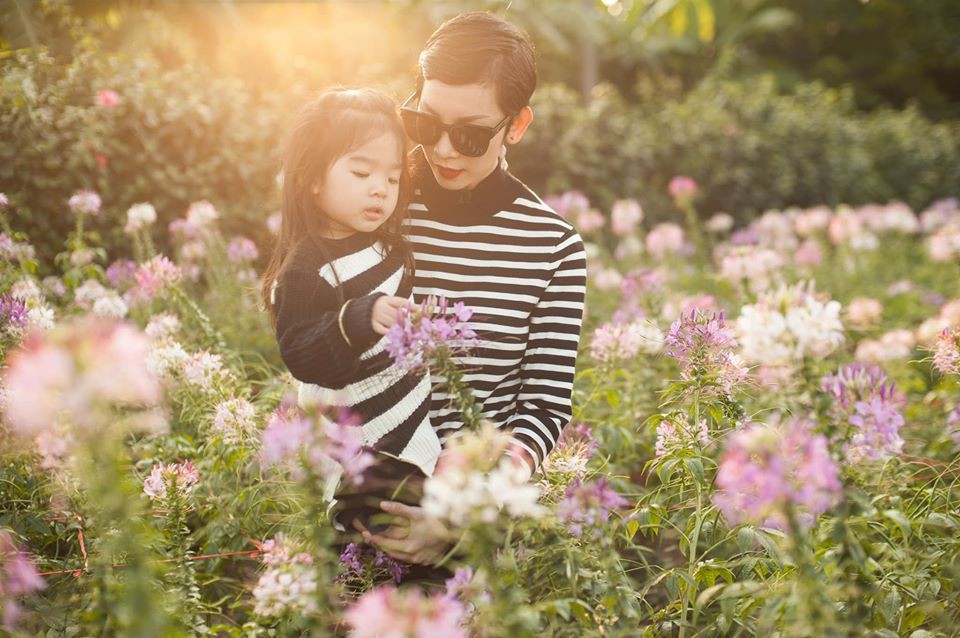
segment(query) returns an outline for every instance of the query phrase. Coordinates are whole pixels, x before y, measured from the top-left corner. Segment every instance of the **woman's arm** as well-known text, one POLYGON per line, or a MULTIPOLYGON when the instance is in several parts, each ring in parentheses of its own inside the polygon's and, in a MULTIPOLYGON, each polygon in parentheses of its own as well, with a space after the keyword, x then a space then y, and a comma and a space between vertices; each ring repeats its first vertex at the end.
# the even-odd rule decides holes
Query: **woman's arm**
POLYGON ((521 364, 521 387, 518 394, 516 412, 510 416, 504 427, 511 433, 513 444, 509 455, 522 457, 534 472, 555 446, 563 428, 569 423, 572 415, 572 393, 583 312, 586 283, 586 261, 582 241, 577 232, 573 231, 564 236, 557 247, 557 265, 545 290, 531 314, 528 342, 521 364))

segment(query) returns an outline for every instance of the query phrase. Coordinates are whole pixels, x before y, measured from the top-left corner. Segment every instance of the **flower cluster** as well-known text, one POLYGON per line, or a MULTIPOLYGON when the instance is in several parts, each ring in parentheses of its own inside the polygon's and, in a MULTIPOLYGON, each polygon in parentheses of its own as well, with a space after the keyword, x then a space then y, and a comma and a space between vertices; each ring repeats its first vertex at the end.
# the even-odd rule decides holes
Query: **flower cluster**
POLYGON ((185 218, 173 220, 168 227, 170 234, 179 239, 199 239, 214 231, 216 220, 221 216, 212 203, 206 200, 201 200, 190 204, 186 213, 185 218))
POLYGON ((296 550, 291 543, 280 534, 275 538, 264 542, 261 547, 263 554, 263 563, 268 567, 261 575, 252 592, 254 600, 254 612, 261 617, 277 617, 287 614, 310 614, 316 612, 318 584, 313 558, 308 553, 296 550))
POLYGON ((386 350, 397 365, 406 370, 415 370, 424 368, 433 357, 441 352, 452 353, 465 351, 476 345, 476 334, 467 324, 473 312, 461 302, 456 302, 451 309, 446 299, 442 297, 438 302, 431 298, 424 301, 418 312, 413 313, 401 308, 399 318, 387 334, 386 350))
POLYGON ((825 376, 822 380, 822 390, 834 398, 832 414, 837 423, 851 426, 844 449, 848 462, 855 463, 867 460, 883 460, 900 453, 904 442, 899 433, 904 420, 897 406, 901 402, 895 386, 880 368, 874 365, 850 364, 840 368, 836 373, 825 376))
POLYGON ((21 611, 20 606, 15 602, 15 597, 26 595, 46 588, 46 584, 37 572, 33 562, 20 550, 7 532, 0 530, 0 601, 3 601, 3 607, 0 611, 0 625, 4 630, 12 631, 21 611))
POLYGON ((952 374, 960 374, 960 328, 945 328, 940 334, 937 341, 933 357, 933 365, 940 373, 945 375, 952 374))
POLYGON ((679 225, 669 222, 665 222, 654 226, 646 236, 645 241, 645 246, 647 253, 657 260, 661 260, 666 256, 678 253, 685 247, 685 238, 683 229, 679 225))
POLYGON ((259 252, 255 243, 247 237, 237 236, 230 240, 227 249, 227 256, 230 261, 236 263, 248 263, 256 260, 259 256, 259 252))
POLYGON ((361 584, 379 582, 385 577, 391 578, 395 584, 399 584, 410 569, 410 565, 398 561, 383 552, 368 545, 362 545, 352 542, 347 545, 339 556, 341 571, 337 579, 340 582, 348 584, 355 583, 361 584))
POLYGON ((580 211, 575 214, 574 224, 580 233, 585 236, 591 235, 605 226, 606 222, 606 218, 601 211, 595 208, 588 208, 580 211))
POLYGON ((952 261, 960 257, 960 220, 956 220, 939 229, 928 238, 927 243, 927 247, 929 255, 932 261, 942 263, 952 261))
POLYGON ((131 235, 142 229, 146 228, 155 222, 157 218, 157 214, 155 208, 149 203, 137 203, 130 207, 127 212, 127 221, 123 231, 127 234, 131 235))
POLYGON ((529 470, 505 458, 491 471, 485 472, 474 469, 468 470, 450 466, 438 466, 436 473, 425 481, 422 507, 428 515, 448 522, 457 527, 463 527, 473 523, 490 523, 495 522, 502 510, 512 517, 539 517, 545 512, 539 504, 540 489, 528 482, 529 470))
POLYGON ((562 217, 569 219, 574 215, 590 208, 590 203, 585 194, 579 191, 569 191, 557 196, 549 196, 544 200, 548 205, 562 217))
POLYGON ((586 483, 578 480, 571 483, 564 496, 557 505, 556 510, 558 518, 565 523, 570 533, 578 538, 589 532, 593 537, 600 539, 606 536, 608 532, 604 528, 613 512, 626 506, 628 502, 609 486, 605 478, 602 476, 596 480, 586 483))
POLYGON ((454 597, 442 593, 426 594, 418 587, 400 590, 386 584, 366 593, 344 613, 344 618, 352 628, 349 637, 354 638, 380 638, 388 636, 402 637, 441 636, 448 638, 467 638, 469 632, 464 625, 467 614, 464 605, 454 597))
POLYGON ((111 263, 108 267, 105 274, 110 285, 119 290, 128 289, 136 283, 136 279, 137 265, 134 261, 126 259, 120 259, 111 263))
POLYGON ((144 481, 143 492, 153 500, 162 502, 168 498, 168 488, 173 487, 181 497, 186 497, 194 491, 200 479, 198 470, 190 461, 171 464, 159 463, 153 467, 152 471, 144 481))
POLYGON ((951 438, 956 445, 960 446, 960 404, 958 404, 949 414, 947 418, 947 432, 950 434, 951 438))
POLYGON ((0 232, 0 260, 7 261, 16 261, 29 260, 35 258, 35 248, 30 244, 26 242, 18 242, 9 237, 6 233, 0 232))
POLYGON ((26 328, 29 318, 28 310, 25 301, 8 294, 4 294, 0 296, 0 329, 14 335, 18 335, 26 328))
POLYGON ((262 434, 260 460, 266 466, 287 465, 295 475, 303 479, 305 470, 327 482, 336 481, 342 472, 355 483, 362 483, 364 471, 374 462, 374 456, 363 447, 361 428, 350 423, 348 419, 342 419, 338 422, 320 416, 316 419, 307 418, 293 406, 281 406, 272 416, 262 434))
POLYGON ((504 454, 511 442, 509 435, 486 423, 479 431, 462 432, 450 439, 433 475, 424 482, 424 494, 421 504, 427 514, 460 527, 475 523, 492 523, 504 511, 514 517, 539 517, 546 511, 538 504, 540 489, 528 482, 529 472, 520 459, 506 458, 504 454))
POLYGON ((838 467, 830 455, 825 437, 813 433, 810 424, 797 418, 779 427, 753 424, 732 433, 718 470, 716 480, 717 489, 712 498, 730 524, 752 522, 783 529, 787 526, 787 507, 793 508, 799 524, 808 526, 819 515, 837 503, 842 493, 838 467))
POLYGON ((879 339, 865 339, 858 343, 855 355, 856 360, 872 363, 901 359, 909 359, 916 345, 916 338, 913 332, 907 329, 896 329, 881 335, 879 339))
POLYGON ((208 393, 215 391, 217 385, 226 381, 230 376, 229 370, 224 367, 221 355, 210 353, 207 349, 187 355, 181 362, 181 371, 184 381, 195 388, 208 393))
POLYGON ((589 426, 585 423, 569 424, 562 432, 561 436, 553 450, 543 461, 541 468, 544 474, 569 474, 573 478, 581 478, 586 474, 588 461, 596 454, 600 443, 595 439, 589 426))
POLYGON ((256 410, 250 402, 242 398, 234 398, 217 404, 213 421, 213 429, 226 443, 237 444, 250 438, 256 430, 256 410))
POLYGON ((628 360, 642 353, 651 355, 659 353, 663 347, 664 336, 661 330, 650 321, 639 319, 628 323, 612 322, 604 324, 595 331, 591 341, 591 356, 600 363, 610 363, 616 361, 628 360))
POLYGON ((697 443, 704 448, 711 443, 706 419, 701 419, 699 423, 695 425, 691 423, 685 418, 668 418, 662 420, 658 426, 656 432, 657 437, 655 447, 655 454, 657 458, 662 458, 673 451, 690 449, 697 443))
POLYGON ((689 203, 698 191, 698 187, 697 183, 693 178, 685 176, 675 176, 669 181, 668 190, 671 196, 677 201, 679 205, 683 205, 689 203))
POLYGON ((860 328, 866 328, 876 323, 881 318, 883 310, 883 306, 881 302, 875 299, 866 297, 857 297, 849 303, 846 314, 848 321, 854 326, 860 328))
POLYGON ((775 280, 785 264, 781 254, 770 249, 743 246, 735 247, 721 259, 720 276, 735 285, 745 285, 749 291, 758 294, 768 289, 775 280))
POLYGON ((737 341, 730 329, 726 326, 723 312, 715 313, 695 310, 683 315, 672 324, 665 341, 667 354, 676 360, 680 367, 681 375, 684 380, 707 380, 709 384, 720 389, 725 394, 730 394, 737 385, 742 383, 747 377, 748 372, 732 349, 737 348, 737 341))
POLYGON ((611 212, 611 229, 616 236, 625 237, 632 235, 643 219, 643 211, 640 205, 636 200, 628 199, 614 201, 611 212))
POLYGON ((149 346, 146 336, 130 324, 88 317, 61 325, 47 333, 30 332, 21 347, 10 356, 4 382, 9 395, 5 408, 5 421, 18 434, 31 438, 62 422, 92 435, 101 435, 105 425, 123 422, 125 426, 154 428, 158 425, 156 413, 136 411, 158 405, 161 398, 161 389, 157 378, 148 370, 146 362, 149 346), (123 409, 125 419, 117 419, 118 409, 123 409))
POLYGON ((87 215, 94 216, 98 214, 100 210, 102 202, 100 196, 95 192, 87 190, 76 191, 69 199, 68 204, 71 212, 77 215, 87 215))
POLYGON ((824 301, 817 298, 811 287, 801 284, 793 287, 785 287, 774 293, 763 295, 756 304, 744 306, 736 322, 736 329, 744 357, 748 362, 777 366, 786 366, 794 364, 806 357, 821 359, 833 352, 844 340, 843 327, 840 317, 841 305, 835 301, 824 301))
POLYGON ((140 299, 148 302, 180 281, 182 277, 182 271, 166 257, 162 255, 157 255, 147 262, 140 265, 135 275, 138 288, 137 295, 140 299))

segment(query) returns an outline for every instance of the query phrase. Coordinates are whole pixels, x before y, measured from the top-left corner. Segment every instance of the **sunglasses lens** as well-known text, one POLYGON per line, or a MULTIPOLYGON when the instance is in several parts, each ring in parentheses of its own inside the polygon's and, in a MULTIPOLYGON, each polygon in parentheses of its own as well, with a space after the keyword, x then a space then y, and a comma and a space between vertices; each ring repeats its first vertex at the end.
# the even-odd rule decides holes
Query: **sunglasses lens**
POLYGON ((480 157, 487 151, 491 137, 489 131, 468 125, 454 126, 450 132, 452 145, 457 151, 466 156, 471 157, 480 157))
POLYGON ((407 135, 416 143, 430 145, 436 143, 439 139, 442 132, 436 119, 428 115, 417 112, 409 111, 402 111, 402 118, 407 135))

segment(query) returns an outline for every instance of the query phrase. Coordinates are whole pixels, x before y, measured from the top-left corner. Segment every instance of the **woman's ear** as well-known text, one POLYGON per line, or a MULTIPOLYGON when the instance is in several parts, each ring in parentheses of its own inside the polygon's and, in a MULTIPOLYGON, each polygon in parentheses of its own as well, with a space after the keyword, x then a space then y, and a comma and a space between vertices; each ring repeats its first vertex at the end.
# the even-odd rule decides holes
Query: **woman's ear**
POLYGON ((533 118, 533 111, 529 106, 525 106, 514 118, 505 137, 505 141, 510 144, 516 144, 520 142, 526 131, 532 122, 533 118))

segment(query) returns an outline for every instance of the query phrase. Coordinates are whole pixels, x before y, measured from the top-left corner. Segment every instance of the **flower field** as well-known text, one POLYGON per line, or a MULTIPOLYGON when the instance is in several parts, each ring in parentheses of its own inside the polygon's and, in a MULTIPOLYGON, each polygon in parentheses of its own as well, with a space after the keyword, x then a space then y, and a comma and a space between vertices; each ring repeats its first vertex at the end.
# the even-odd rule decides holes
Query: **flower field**
MULTIPOLYGON (((445 585, 421 586, 420 570, 362 544, 344 544, 329 521, 326 487, 340 472, 361 481, 374 459, 361 447, 347 416, 295 409, 296 384, 279 359, 267 316, 258 306, 258 265, 269 248, 246 237, 223 235, 216 203, 198 201, 165 229, 149 202, 132 206, 119 228, 104 215, 99 194, 79 191, 56 212, 74 221, 57 257, 43 261, 18 226, 18 203, 0 195, 0 455, 0 632, 15 636, 631 636, 955 636, 960 628, 960 202, 944 199, 919 212, 899 203, 769 211, 740 228, 728 214, 698 215, 696 181, 678 176, 669 183, 676 221, 647 225, 640 203, 624 199, 602 212, 576 191, 549 199, 581 231, 588 252, 588 295, 574 395, 574 420, 532 480, 501 459, 507 442, 471 408, 477 427, 447 443, 436 472, 423 486, 422 507, 452 532, 445 585), (102 236, 123 232, 126 254, 107 254, 102 236)), ((468 307, 442 304, 449 321, 414 335, 414 323, 398 324, 392 349, 404 361, 428 361, 445 338, 470 336, 468 307)), ((262 223, 274 233, 279 218, 264 215, 262 223)))

